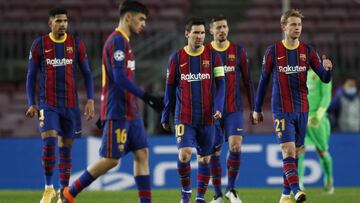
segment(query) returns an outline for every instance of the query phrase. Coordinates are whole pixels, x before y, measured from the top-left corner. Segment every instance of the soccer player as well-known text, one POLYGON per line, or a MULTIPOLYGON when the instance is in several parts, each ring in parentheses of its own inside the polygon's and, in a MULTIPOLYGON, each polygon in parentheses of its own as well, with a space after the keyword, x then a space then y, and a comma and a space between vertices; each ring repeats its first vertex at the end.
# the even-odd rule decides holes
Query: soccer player
POLYGON ((102 159, 88 167, 82 175, 69 187, 65 187, 61 194, 64 203, 74 203, 77 195, 100 176, 119 164, 120 158, 130 152, 134 153, 134 177, 138 190, 139 202, 144 203, 151 203, 151 185, 149 172, 148 153, 148 144, 142 120, 139 114, 138 102, 136 97, 140 97, 147 103, 154 108, 159 111, 162 105, 161 101, 154 100, 153 97, 147 94, 134 83, 135 77, 134 73, 135 67, 135 63, 132 49, 130 43, 130 38, 131 34, 138 34, 144 29, 146 20, 148 13, 146 6, 136 1, 125 0, 119 7, 120 18, 118 26, 109 36, 106 41, 103 48, 102 73, 101 119, 104 123, 101 147, 99 151, 102 159))
POLYGON ((81 120, 77 97, 76 80, 77 65, 79 65, 85 79, 88 100, 85 106, 85 115, 89 121, 94 115, 93 82, 85 48, 84 44, 79 37, 75 37, 67 33, 68 24, 67 11, 62 8, 54 8, 49 11, 49 17, 48 24, 51 30, 49 34, 37 38, 33 43, 30 51, 26 87, 28 103, 29 107, 25 115, 29 117, 39 116, 39 127, 43 141, 42 158, 42 165, 44 170, 45 184, 45 190, 39 203, 50 203, 52 199, 56 196, 52 181, 53 173, 56 161, 55 153, 56 143, 58 143, 60 160, 58 164, 60 183, 60 189, 68 186, 72 166, 71 151, 73 139, 81 133, 81 120), (37 75, 40 71, 39 99, 38 106, 36 105, 35 94, 37 75))
MULTIPOLYGON (((309 70, 307 78, 308 97, 309 103, 309 113, 308 126, 306 132, 305 145, 311 143, 315 145, 320 161, 321 166, 324 173, 324 186, 326 192, 330 194, 334 193, 332 168, 332 158, 328 150, 329 149, 330 127, 330 123, 326 112, 329 106, 331 101, 331 97, 332 85, 331 83, 326 84, 322 82, 316 74, 311 70, 309 70)), ((300 188, 303 188, 304 164, 303 166, 304 157, 304 153, 298 154, 299 163, 298 167, 299 173, 299 180, 300 188)))
POLYGON ((198 156, 198 166, 196 202, 205 202, 204 197, 210 177, 210 156, 214 151, 214 142, 216 126, 215 122, 221 118, 224 104, 224 95, 225 87, 224 72, 220 56, 208 46, 204 46, 205 32, 205 21, 200 18, 190 18, 186 25, 185 36, 187 39, 187 45, 170 56, 167 72, 167 78, 164 102, 165 106, 162 115, 161 123, 164 129, 169 130, 169 119, 170 113, 174 110, 176 136, 178 148, 178 172, 180 176, 182 189, 181 192, 181 203, 191 203, 191 192, 192 194, 190 175, 191 168, 190 163, 192 147, 196 147, 198 156))
MULTIPOLYGON (((251 112, 253 111, 254 92, 247 63, 247 58, 245 50, 242 46, 231 42, 227 40, 229 29, 226 17, 220 15, 213 18, 210 23, 210 32, 213 36, 213 40, 208 46, 216 52, 220 54, 223 62, 226 82, 224 113, 221 122, 225 134, 225 138, 229 143, 229 155, 227 161, 228 184, 226 189, 225 196, 229 199, 231 203, 242 203, 235 189, 235 181, 237 177, 240 166, 240 162, 241 146, 244 134, 243 119, 243 112, 240 91, 240 82, 242 81, 246 91, 249 105, 251 112)), ((221 187, 221 175, 222 171, 220 158, 221 152, 221 148, 223 141, 223 137, 220 130, 215 143, 216 151, 211 157, 211 173, 215 194, 214 198, 210 203, 223 203, 221 187)))
POLYGON ((284 179, 283 190, 280 203, 291 203, 290 194, 291 190, 295 196, 296 203, 306 202, 306 194, 299 188, 297 168, 297 154, 304 149, 304 138, 307 125, 309 108, 306 83, 307 77, 307 72, 310 66, 323 82, 329 83, 331 79, 332 62, 328 59, 321 60, 313 48, 299 41, 302 29, 302 22, 303 16, 299 10, 291 9, 282 14, 280 22, 282 30, 284 34, 284 39, 269 47, 265 53, 263 60, 262 72, 259 83, 253 116, 254 122, 257 123, 262 121, 262 106, 271 74, 273 74, 272 85, 272 109, 274 121, 274 128, 282 150, 283 162, 283 173, 284 179))

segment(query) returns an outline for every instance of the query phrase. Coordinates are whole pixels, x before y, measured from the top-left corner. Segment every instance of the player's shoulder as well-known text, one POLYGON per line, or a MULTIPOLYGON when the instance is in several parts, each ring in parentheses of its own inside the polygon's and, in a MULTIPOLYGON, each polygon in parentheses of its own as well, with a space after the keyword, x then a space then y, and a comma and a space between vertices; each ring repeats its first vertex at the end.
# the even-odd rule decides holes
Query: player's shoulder
POLYGON ((110 45, 114 43, 123 43, 127 42, 127 41, 124 36, 123 36, 119 33, 117 31, 113 31, 108 37, 105 43, 105 45, 109 46, 110 45))

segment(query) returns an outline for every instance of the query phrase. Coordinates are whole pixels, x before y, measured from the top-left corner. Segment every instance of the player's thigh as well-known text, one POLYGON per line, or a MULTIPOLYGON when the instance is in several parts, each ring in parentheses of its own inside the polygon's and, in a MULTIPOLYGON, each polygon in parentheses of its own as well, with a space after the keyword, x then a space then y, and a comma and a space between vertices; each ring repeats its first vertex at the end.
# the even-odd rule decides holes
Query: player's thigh
POLYGON ((187 124, 180 123, 175 125, 175 136, 177 143, 177 145, 178 149, 190 147, 190 148, 195 147, 196 141, 196 130, 195 126, 194 126, 187 124))
POLYGON ((122 120, 106 120, 104 123, 101 146, 99 150, 100 156, 106 158, 113 158, 117 159, 122 157, 125 151, 125 145, 127 141, 128 122, 124 119, 122 120))
POLYGON ((274 113, 273 115, 274 123, 273 127, 279 143, 295 142, 295 127, 292 113, 274 113))
POLYGON ((293 118, 295 129, 295 144, 297 148, 303 146, 305 142, 305 137, 307 129, 308 117, 308 113, 306 112, 301 112, 299 113, 293 113, 293 118))
POLYGON ((80 112, 79 108, 63 108, 61 113, 60 120, 61 131, 59 133, 63 138, 67 138, 72 139, 79 137, 81 134, 81 121, 80 112))
POLYGON ((138 117, 130 121, 129 122, 128 131, 126 132, 127 134, 127 138, 125 146, 125 153, 132 152, 134 152, 138 150, 148 148, 149 145, 144 127, 144 125, 141 118, 139 117, 138 117))
POLYGON ((201 156, 207 156, 213 154, 215 151, 215 145, 214 147, 215 141, 216 125, 201 125, 197 128, 196 135, 196 142, 197 154, 201 156))
POLYGON ((219 123, 216 123, 215 130, 214 146, 214 150, 217 152, 220 152, 224 141, 224 133, 219 123))
POLYGON ((243 116, 242 111, 235 111, 237 112, 233 112, 229 113, 226 115, 225 116, 223 124, 225 133, 226 140, 227 140, 232 136, 238 136, 242 135, 243 137, 244 133, 243 116))
POLYGON ((39 118, 38 116, 39 122, 39 129, 42 137, 55 137, 61 129, 60 124, 60 117, 59 113, 55 108, 47 107, 40 107, 39 114, 39 118))

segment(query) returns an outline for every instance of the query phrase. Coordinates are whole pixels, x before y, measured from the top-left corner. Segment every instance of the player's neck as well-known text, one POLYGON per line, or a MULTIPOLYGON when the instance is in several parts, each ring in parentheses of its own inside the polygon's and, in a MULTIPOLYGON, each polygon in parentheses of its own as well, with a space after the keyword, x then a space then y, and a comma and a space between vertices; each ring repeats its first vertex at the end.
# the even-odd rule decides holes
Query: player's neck
POLYGON ((122 33, 126 35, 126 37, 130 39, 131 34, 130 27, 125 25, 122 21, 120 21, 118 27, 116 29, 121 31, 122 33))
POLYGON ((187 47, 189 51, 189 52, 194 53, 198 53, 202 51, 203 50, 203 46, 197 47, 192 46, 188 45, 187 47))

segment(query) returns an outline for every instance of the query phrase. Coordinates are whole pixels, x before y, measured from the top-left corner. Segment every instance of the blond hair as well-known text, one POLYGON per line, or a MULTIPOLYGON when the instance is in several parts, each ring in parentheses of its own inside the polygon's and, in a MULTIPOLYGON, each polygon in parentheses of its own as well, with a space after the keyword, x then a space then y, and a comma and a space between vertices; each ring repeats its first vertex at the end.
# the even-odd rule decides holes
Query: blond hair
POLYGON ((295 9, 291 9, 287 11, 282 14, 280 21, 281 24, 286 24, 288 20, 288 18, 293 17, 297 17, 303 19, 304 17, 300 11, 301 10, 295 9))

